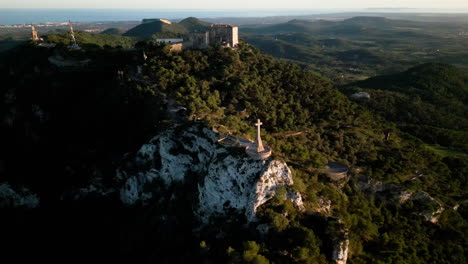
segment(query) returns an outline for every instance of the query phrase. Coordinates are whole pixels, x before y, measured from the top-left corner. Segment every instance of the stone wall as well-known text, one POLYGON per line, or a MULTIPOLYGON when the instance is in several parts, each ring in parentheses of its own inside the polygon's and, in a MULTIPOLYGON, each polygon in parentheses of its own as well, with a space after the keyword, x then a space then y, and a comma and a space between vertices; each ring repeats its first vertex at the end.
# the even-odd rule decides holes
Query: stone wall
POLYGON ((188 39, 188 41, 184 43, 185 48, 202 49, 208 48, 209 44, 209 33, 208 31, 206 32, 197 32, 189 34, 188 39))
POLYGON ((190 49, 204 49, 209 47, 207 46, 222 46, 233 47, 237 46, 239 42, 238 37, 238 26, 226 25, 222 24, 222 25, 213 24, 210 30, 205 32, 198 32, 190 33, 186 42, 184 42, 184 47, 190 49))
POLYGON ((210 33, 210 44, 216 46, 228 46, 233 47, 237 45, 238 43, 238 27, 230 25, 212 25, 212 27, 210 33))
POLYGON ((166 38, 162 39, 156 39, 155 41, 158 43, 164 43, 173 44, 182 43, 183 41, 183 39, 181 38, 166 38))

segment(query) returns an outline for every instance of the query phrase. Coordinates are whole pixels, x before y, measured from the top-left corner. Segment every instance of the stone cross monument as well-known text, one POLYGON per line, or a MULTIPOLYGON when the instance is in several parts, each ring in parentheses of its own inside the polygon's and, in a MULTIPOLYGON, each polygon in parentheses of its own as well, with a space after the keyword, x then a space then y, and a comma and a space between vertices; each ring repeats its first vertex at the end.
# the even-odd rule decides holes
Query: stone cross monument
POLYGON ((256 159, 264 160, 270 157, 272 153, 271 148, 267 145, 263 145, 263 143, 261 137, 261 126, 263 123, 259 120, 261 119, 257 119, 257 123, 255 123, 256 128, 257 126, 257 131, 256 136, 257 136, 255 144, 252 143, 247 146, 246 151, 247 154, 256 159))
POLYGON ((258 119, 256 124, 254 125, 257 126, 257 135, 256 139, 257 147, 257 152, 263 152, 264 150, 263 144, 261 138, 261 132, 260 134, 261 129, 260 128, 263 123, 258 119))

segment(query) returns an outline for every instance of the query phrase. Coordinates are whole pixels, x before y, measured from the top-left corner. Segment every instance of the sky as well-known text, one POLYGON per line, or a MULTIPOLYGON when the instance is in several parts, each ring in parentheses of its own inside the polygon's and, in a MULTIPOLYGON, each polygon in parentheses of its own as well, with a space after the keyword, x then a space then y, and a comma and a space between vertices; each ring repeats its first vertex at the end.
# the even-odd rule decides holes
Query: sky
POLYGON ((339 9, 352 8, 396 8, 449 9, 468 8, 468 0, 366 0, 269 0, 240 0, 230 1, 208 0, 178 0, 174 1, 162 0, 0 0, 0 8, 160 8, 201 9, 251 9, 256 8, 281 9, 285 8, 290 9, 331 9, 335 8, 339 9))

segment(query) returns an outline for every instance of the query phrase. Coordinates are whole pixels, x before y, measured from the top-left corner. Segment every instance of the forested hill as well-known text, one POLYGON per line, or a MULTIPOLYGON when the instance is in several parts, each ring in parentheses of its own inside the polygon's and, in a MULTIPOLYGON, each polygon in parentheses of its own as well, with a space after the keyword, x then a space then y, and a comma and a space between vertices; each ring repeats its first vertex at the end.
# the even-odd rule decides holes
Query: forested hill
MULTIPOLYGON (((349 100, 328 81, 293 64, 284 63, 263 54, 250 45, 242 42, 237 50, 213 46, 206 50, 186 50, 179 53, 170 52, 170 47, 148 42, 137 44, 138 50, 99 48, 70 51, 62 46, 52 49, 24 46, 8 54, 0 60, 1 97, 0 123, 0 159, 5 166, 0 169, 0 182, 8 182, 15 188, 27 187, 39 196, 47 208, 69 208, 68 215, 58 218, 66 230, 73 228, 74 236, 60 235, 53 246, 84 258, 91 248, 111 247, 109 251, 99 252, 103 257, 147 263, 155 262, 182 263, 190 261, 212 263, 325 263, 331 261, 333 244, 349 237, 349 262, 357 263, 466 263, 466 252, 462 245, 467 244, 466 160, 455 157, 442 157, 424 148, 420 141, 393 128, 391 123, 380 121, 369 112, 349 100), (272 147, 274 158, 286 161, 293 171, 294 190, 300 192, 304 200, 305 211, 299 211, 280 193, 260 208, 258 213, 259 223, 246 223, 245 219, 229 211, 228 217, 213 220, 211 225, 201 226, 192 212, 191 202, 198 193, 197 184, 178 184, 157 194, 169 197, 166 201, 128 208, 119 203, 117 192, 104 198, 90 196, 85 202, 74 200, 74 193, 96 182, 113 186, 118 179, 116 168, 121 165, 134 169, 125 159, 151 138, 172 125, 165 111, 168 101, 186 108, 183 124, 172 129, 180 131, 195 123, 217 131, 222 135, 229 133, 246 138, 255 138, 254 120, 262 119, 264 141, 272 147), (349 179, 338 183, 323 173, 324 164, 333 161, 350 166, 349 179), (58 54, 69 60, 86 57, 91 59, 86 67, 61 68, 50 64, 48 58, 58 54), (263 234, 257 230, 258 224, 265 224, 269 231, 263 234), (147 61, 136 57, 143 49, 147 55, 147 61), (93 214, 82 208, 94 207, 99 213, 93 214), (137 74, 136 65, 143 65, 142 74, 137 74), (385 138, 385 132, 391 130, 392 137, 385 138), (79 244, 77 237, 86 241, 79 244), (343 230, 349 231, 343 239, 343 230)), ((57 220, 49 216, 53 221, 42 220, 47 227, 35 232, 50 236, 57 220)), ((241 159, 246 158, 244 150, 230 149, 241 159)), ((11 213, 7 215, 13 224, 18 215, 11 213)), ((183 147, 174 147, 170 151, 184 151, 183 147)), ((35 221, 32 212, 25 221, 35 221)))
POLYGON ((144 38, 148 38, 154 35, 162 37, 179 37, 190 32, 207 30, 211 24, 200 20, 193 17, 189 17, 177 23, 172 21, 172 24, 168 24, 159 20, 145 22, 127 31, 123 36, 128 36, 144 38))
POLYGON ((468 109, 468 73, 451 65, 430 63, 414 67, 404 72, 396 74, 376 77, 345 86, 344 91, 350 94, 359 91, 364 91, 370 93, 372 99, 357 101, 372 111, 391 121, 396 122, 401 129, 422 139, 429 144, 436 144, 468 151, 468 121, 467 117, 468 109))

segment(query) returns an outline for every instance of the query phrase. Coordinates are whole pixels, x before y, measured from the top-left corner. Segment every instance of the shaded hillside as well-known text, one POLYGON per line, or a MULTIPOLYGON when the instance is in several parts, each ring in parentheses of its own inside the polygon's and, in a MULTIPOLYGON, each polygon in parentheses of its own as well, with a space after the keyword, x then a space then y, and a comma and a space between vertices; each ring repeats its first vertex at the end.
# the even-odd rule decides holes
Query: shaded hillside
POLYGON ((418 137, 431 144, 439 144, 445 146, 458 148, 468 151, 468 121, 467 117, 468 109, 468 73, 450 65, 433 63, 418 66, 401 73, 385 76, 380 76, 352 84, 343 89, 349 93, 360 91, 371 93, 371 100, 359 100, 358 102, 387 119, 397 123, 401 129, 418 137))
MULTIPOLYGON (((266 56, 248 44, 242 42, 237 50, 219 47, 171 53, 168 46, 148 42, 137 45, 148 55, 140 76, 136 72, 138 51, 95 47, 74 51, 58 46, 53 49, 25 46, 0 59, 1 100, 0 111, 0 162, 0 182, 9 182, 15 188, 27 187, 41 197, 41 207, 36 212, 40 217, 27 217, 29 210, 10 211, 4 214, 10 220, 8 228, 13 238, 27 239, 38 234, 57 238, 50 243, 32 246, 42 249, 56 248, 84 259, 96 252, 104 259, 113 258, 141 263, 188 263, 325 263, 330 262, 337 239, 349 239, 350 261, 358 263, 400 262, 417 263, 466 263, 465 248, 458 246, 466 243, 466 160, 450 157, 442 158, 425 149, 419 141, 395 129, 387 122, 381 122, 370 113, 350 101, 327 80, 291 64, 266 56), (209 129, 218 131, 220 136, 229 133, 244 138, 254 138, 255 130, 253 124, 258 118, 263 121, 262 133, 264 140, 273 150, 274 158, 286 162, 292 170, 294 185, 289 188, 302 194, 305 211, 301 211, 285 197, 289 190, 278 188, 278 194, 258 209, 258 222, 248 222, 239 212, 227 210, 224 216, 212 217, 208 225, 200 226, 191 203, 202 191, 195 180, 196 172, 201 176, 211 173, 215 179, 219 171, 203 164, 202 159, 210 161, 213 156, 204 148, 188 149, 205 142, 197 133, 209 129), (179 165, 187 170, 187 181, 168 186, 156 179, 139 194, 152 197, 157 202, 125 207, 118 199, 120 188, 107 195, 94 191, 101 186, 114 186, 123 177, 115 170, 122 166, 140 182, 139 166, 156 175, 157 170, 164 172, 169 159, 176 173, 179 165), (169 127, 177 135, 196 123, 193 140, 178 136, 175 142, 158 141, 161 147, 151 155, 136 154, 137 148, 169 127), (92 59, 88 66, 63 69, 50 64, 48 58, 56 53, 70 58, 77 54, 92 59), (332 160, 350 166, 349 178, 337 183, 322 172, 324 164, 332 160), (181 107, 180 118, 183 125, 171 126, 174 119, 168 120, 165 109, 171 102, 181 107), (400 195, 406 192, 438 201, 429 203, 416 199, 401 201, 400 195), (153 160, 136 164, 129 161, 134 156, 153 160), (371 190, 390 186, 389 191, 378 195, 371 190), (48 224, 29 229, 37 218, 48 224), (62 207, 71 210, 56 218, 50 211, 63 214, 62 207), (113 247, 113 251, 103 250, 97 244, 113 247), (392 137, 385 141, 386 130, 392 131, 392 137), (169 157, 184 157, 186 164, 169 157), (77 237, 82 238, 85 246, 78 246, 77 237), (435 213, 441 203, 445 210, 435 213), (434 218, 437 224, 427 222, 434 218)), ((214 132, 209 131, 219 159, 230 156, 237 161, 250 159, 241 147, 219 147, 214 132)))
POLYGON ((178 24, 184 27, 188 32, 192 32, 203 31, 208 29, 211 27, 211 23, 205 22, 198 19, 194 17, 189 17, 179 22, 178 24))
MULTIPOLYGON (((351 103, 326 80, 301 70, 298 66, 279 62, 262 54, 244 42, 236 52, 230 49, 214 48, 202 51, 187 51, 174 55, 167 52, 162 53, 150 45, 146 47, 149 59, 144 70, 145 79, 153 80, 157 89, 174 98, 177 104, 187 107, 186 115, 190 119, 201 119, 210 127, 214 127, 219 131, 249 138, 254 138, 253 122, 259 117, 263 122, 264 139, 273 149, 274 155, 284 158, 294 169, 296 186, 304 196, 306 208, 313 208, 319 196, 333 200, 333 216, 338 217, 350 228, 351 249, 353 254, 351 261, 366 263, 376 263, 380 261, 404 261, 418 263, 452 261, 464 261, 463 249, 452 255, 441 243, 462 243, 466 241, 462 229, 452 228, 455 239, 449 242, 439 234, 443 230, 419 221, 415 213, 424 208, 434 208, 419 202, 399 204, 397 197, 386 199, 365 197, 356 183, 360 174, 415 191, 423 189, 443 201, 461 201, 465 195, 466 180, 462 177, 467 161, 454 158, 443 159, 424 149, 419 141, 401 134, 385 122, 376 122, 372 115, 351 103), (340 191, 334 183, 325 180, 318 170, 324 162, 333 160, 359 167, 360 172, 352 175, 353 182, 340 191), (436 256, 430 254, 416 258, 410 252, 424 249, 445 253, 436 256), (386 129, 392 131, 392 138, 384 139, 386 129), (292 132, 303 132, 291 137, 279 136, 292 132), (423 175, 414 173, 423 169, 423 175)), ((325 262, 330 236, 325 234, 336 234, 332 224, 327 221, 322 227, 316 222, 312 224, 294 212, 291 205, 274 202, 260 213, 262 221, 272 224, 273 229, 266 238, 257 241, 265 243, 265 248, 253 251, 277 263, 296 263, 305 260, 318 263, 325 262), (289 257, 278 253, 281 249, 292 253, 289 257), (323 244, 318 251, 316 244, 323 244)), ((207 239, 206 243, 220 252, 229 245, 217 240, 207 239)), ((232 252, 228 258, 234 262, 240 255, 232 252)), ((245 246, 231 246, 238 252, 242 252, 245 246)), ((466 222, 457 217, 456 222, 466 227, 466 222)), ((439 223, 445 227, 444 219, 439 223)))
POLYGON ((125 30, 117 28, 109 28, 101 32, 100 33, 100 34, 117 35, 121 35, 126 32, 125 30))
POLYGON ((208 29, 211 24, 202 21, 192 17, 183 20, 178 23, 172 22, 174 23, 170 24, 157 20, 154 21, 152 20, 145 22, 127 31, 124 35, 129 36, 144 38, 148 38, 154 35, 162 37, 180 36, 187 33, 195 31, 200 31, 208 29))

